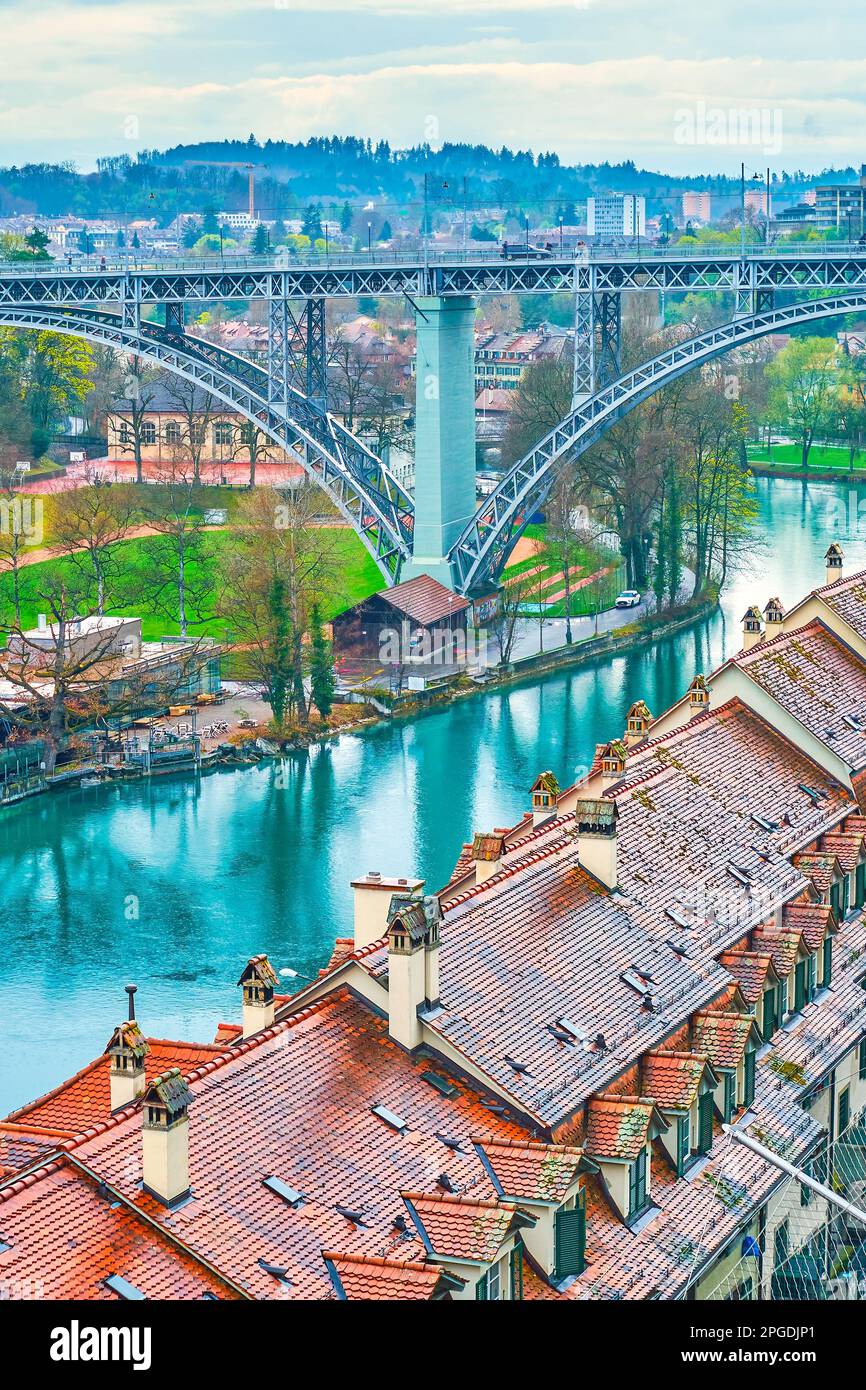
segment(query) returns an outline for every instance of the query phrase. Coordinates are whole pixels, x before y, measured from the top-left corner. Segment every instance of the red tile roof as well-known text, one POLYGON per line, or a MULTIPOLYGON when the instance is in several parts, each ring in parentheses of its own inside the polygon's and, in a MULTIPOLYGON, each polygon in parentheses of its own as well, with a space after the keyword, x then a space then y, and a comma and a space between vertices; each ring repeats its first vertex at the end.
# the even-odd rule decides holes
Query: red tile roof
POLYGON ((744 1055, 749 1040, 754 1036, 756 1041, 760 1041, 754 1016, 720 1012, 696 1014, 693 1024, 695 1050, 706 1055, 714 1068, 731 1069, 738 1066, 744 1055))
POLYGON ((796 966, 801 948, 807 945, 802 931, 795 921, 791 926, 786 926, 779 931, 772 927, 758 929, 753 934, 752 942, 754 949, 762 953, 770 952, 774 969, 781 979, 787 977, 796 966))
POLYGON ((832 910, 828 904, 808 903, 794 903, 786 905, 783 911, 783 923, 785 928, 802 933, 803 939, 809 950, 813 953, 820 949, 828 933, 834 933, 837 929, 832 910))
POLYGON ((400 1188, 428 1188, 444 1173, 460 1192, 470 1189, 478 1198, 493 1198, 493 1189, 470 1142, 472 1135, 523 1138, 526 1132, 513 1121, 482 1106, 475 1090, 455 1080, 455 1095, 444 1096, 421 1075, 431 1062, 412 1059, 388 1037, 387 1023, 341 989, 293 1018, 266 1030, 202 1066, 187 1079, 194 1098, 189 1126, 191 1199, 167 1215, 157 1201, 141 1191, 141 1120, 138 1108, 126 1110, 75 1144, 75 1154, 157 1222, 170 1221, 172 1233, 256 1298, 315 1298, 335 1296, 321 1250, 415 1260, 424 1259, 424 1246, 394 1224, 400 1215, 412 1230, 399 1196, 400 1188), (272 1175, 304 1194, 295 1208, 263 1184, 272 1175), (372 1111, 382 1105, 406 1121, 406 1134, 398 1133, 372 1111), (260 1262, 287 1268, 290 1284, 281 1284, 260 1262), (362 1226, 343 1213, 358 1213, 362 1226))
MULTIPOLYGON (((109 1071, 111 1058, 103 1054, 47 1094, 11 1113, 6 1119, 19 1124, 55 1129, 70 1137, 109 1117, 111 1112, 109 1071)), ((187 1072, 221 1055, 225 1049, 215 1044, 198 1044, 162 1039, 147 1039, 150 1049, 146 1057, 146 1082, 175 1066, 187 1072)))
POLYGON ((817 595, 862 638, 866 638, 866 573, 862 572, 846 578, 841 578, 816 590, 817 595))
POLYGON ((663 1109, 687 1110, 691 1107, 699 1092, 702 1080, 707 1073, 711 1082, 715 1081, 711 1069, 708 1073, 707 1058, 700 1054, 660 1050, 645 1055, 642 1065, 642 1090, 647 1097, 651 1097, 657 1106, 663 1109))
POLYGON ((635 1159, 648 1142, 654 1111, 653 1101, 648 1098, 638 1098, 606 1094, 594 1098, 589 1105, 586 1144, 586 1152, 593 1158, 631 1160, 635 1159))
POLYGON ((435 1297, 444 1283, 442 1270, 435 1265, 415 1261, 390 1259, 369 1255, 337 1253, 325 1251, 322 1256, 327 1263, 338 1297, 350 1300, 381 1301, 412 1301, 429 1300, 435 1297))
POLYGON ((744 1000, 749 1006, 759 1002, 767 988, 774 986, 778 981, 770 950, 754 951, 737 950, 724 953, 719 961, 736 979, 744 1000))
POLYGON ((844 873, 849 874, 855 870, 866 849, 863 835, 858 833, 851 833, 846 831, 839 833, 828 833, 823 836, 820 843, 821 850, 835 857, 838 861, 844 873))
POLYGON ((198 1299, 209 1293, 223 1299, 241 1296, 196 1258, 178 1248, 168 1233, 152 1226, 125 1204, 113 1203, 111 1193, 101 1192, 98 1183, 64 1157, 39 1172, 0 1190, 0 1233, 9 1250, 0 1251, 0 1283, 22 1298, 67 1299, 117 1299, 104 1282, 111 1275, 121 1276, 150 1299, 198 1299))
POLYGON ((806 877, 812 881, 820 893, 825 894, 829 893, 832 884, 842 871, 836 853, 805 852, 794 856, 792 861, 795 865, 806 877))
POLYGON ((495 1140, 476 1141, 476 1148, 491 1174, 499 1196, 508 1199, 561 1203, 584 1165, 583 1148, 518 1140, 495 1140))
POLYGON ((533 1219, 523 1216, 513 1204, 463 1195, 437 1194, 403 1191, 401 1195, 428 1251, 437 1258, 460 1261, 488 1262, 493 1260, 511 1231, 520 1225, 533 1225, 533 1219))
POLYGON ((429 626, 466 610, 471 605, 468 600, 454 593, 431 576, 420 575, 403 582, 384 592, 381 597, 384 601, 414 621, 424 626, 429 626))

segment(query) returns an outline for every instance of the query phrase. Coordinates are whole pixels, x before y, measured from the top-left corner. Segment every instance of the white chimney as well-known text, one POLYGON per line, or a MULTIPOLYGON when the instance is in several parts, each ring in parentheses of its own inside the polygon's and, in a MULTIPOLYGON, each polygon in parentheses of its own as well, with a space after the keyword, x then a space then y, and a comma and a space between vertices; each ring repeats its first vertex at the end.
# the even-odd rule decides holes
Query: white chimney
POLYGON ((472 859, 475 865, 475 879, 476 885, 483 883, 501 870, 505 851, 505 840, 502 834, 495 833, 487 835, 478 833, 474 837, 472 849, 472 859))
POLYGON ((781 601, 775 596, 769 600, 764 609, 765 631, 766 638, 769 640, 783 633, 785 611, 781 601))
POLYGON ((242 1036, 246 1038, 273 1025, 275 1012, 274 989, 278 982, 277 976, 266 955, 260 954, 250 959, 237 983, 242 987, 242 1036))
POLYGON ((154 1079, 144 1092, 142 1135, 142 1176, 144 1189, 164 1205, 171 1206, 184 1199, 190 1192, 189 1167, 189 1131, 188 1108, 193 1097, 178 1067, 174 1068, 154 1079))
POLYGON ((533 827, 537 827, 557 814, 557 799, 559 795, 559 786, 556 778, 550 770, 540 773, 531 789, 533 827))
POLYGON ((710 692, 704 676, 700 673, 695 675, 688 689, 689 704, 693 715, 709 708, 710 702, 710 692))
POLYGON ((144 1092, 145 1084, 145 1060, 150 1048, 135 1019, 134 998, 136 985, 127 985, 125 989, 129 997, 127 1021, 116 1028, 105 1050, 109 1056, 110 1104, 112 1112, 129 1104, 144 1092))
POLYGON ((441 908, 437 897, 429 896, 404 906, 393 917, 388 929, 388 995, 389 1035, 410 1052, 422 1042, 422 1027, 418 1011, 436 1006, 439 1001, 439 959, 441 908))
POLYGON ((756 605, 750 605, 743 616, 742 622, 743 628, 743 650, 748 651, 761 642, 763 635, 761 614, 756 605))
POLYGON ((394 894, 410 896, 417 896, 424 887, 424 880, 417 879, 384 877, 379 871, 369 871, 365 876, 351 882, 354 898, 354 941, 356 949, 361 949, 385 937, 388 930, 388 916, 391 899, 394 894))
POLYGON ((577 829, 576 836, 580 866, 611 890, 617 886, 617 807, 615 801, 606 798, 581 800, 575 806, 577 829))
POLYGON ((631 747, 640 742, 647 736, 652 719, 652 715, 646 703, 642 700, 638 700, 632 706, 627 714, 626 725, 623 741, 627 748, 631 747))
POLYGON ((603 789, 613 786, 623 778, 626 770, 627 750, 624 742, 620 740, 614 740, 604 746, 601 752, 601 784, 603 789))
POLYGON ((829 547, 825 555, 826 575, 826 583, 830 584, 842 578, 844 553, 841 546, 834 541, 829 547))

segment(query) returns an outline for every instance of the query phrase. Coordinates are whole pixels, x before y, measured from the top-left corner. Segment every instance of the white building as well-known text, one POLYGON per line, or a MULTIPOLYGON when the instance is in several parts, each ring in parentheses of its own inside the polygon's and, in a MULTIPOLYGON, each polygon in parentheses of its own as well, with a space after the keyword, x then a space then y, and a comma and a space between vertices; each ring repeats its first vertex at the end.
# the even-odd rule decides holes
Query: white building
POLYGON ((587 236, 605 240, 645 235, 645 198, 641 195, 619 194, 615 193, 589 197, 587 201, 587 236))

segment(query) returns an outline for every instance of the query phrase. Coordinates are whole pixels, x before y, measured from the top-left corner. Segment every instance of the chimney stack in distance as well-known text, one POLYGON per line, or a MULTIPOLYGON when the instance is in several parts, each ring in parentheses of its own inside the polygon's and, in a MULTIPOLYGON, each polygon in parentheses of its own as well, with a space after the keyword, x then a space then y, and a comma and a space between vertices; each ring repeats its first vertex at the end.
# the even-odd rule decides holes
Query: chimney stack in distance
POLYGON ((190 1192, 189 1169, 189 1132, 188 1109, 193 1097, 179 1068, 173 1068, 153 1080, 144 1092, 142 1134, 142 1179, 145 1190, 166 1206, 172 1206, 185 1198, 190 1192))
POLYGON ((761 614, 756 605, 750 605, 744 614, 742 619, 743 633, 743 651, 749 651, 760 643, 763 637, 763 631, 761 614))
POLYGON ((273 1025, 275 1009, 274 1000, 274 988, 279 981, 266 955, 260 954, 250 959, 237 983, 242 987, 242 1032, 244 1039, 273 1025))
POLYGON ((839 543, 833 541, 825 554, 826 576, 826 583, 830 584, 842 578, 844 553, 839 543))
POLYGON ((146 1075, 145 1060, 150 1048, 135 1019, 134 997, 137 986, 130 984, 124 987, 128 997, 128 1019, 115 1029, 105 1050, 109 1056, 110 1104, 112 1112, 132 1102, 144 1091, 146 1075))

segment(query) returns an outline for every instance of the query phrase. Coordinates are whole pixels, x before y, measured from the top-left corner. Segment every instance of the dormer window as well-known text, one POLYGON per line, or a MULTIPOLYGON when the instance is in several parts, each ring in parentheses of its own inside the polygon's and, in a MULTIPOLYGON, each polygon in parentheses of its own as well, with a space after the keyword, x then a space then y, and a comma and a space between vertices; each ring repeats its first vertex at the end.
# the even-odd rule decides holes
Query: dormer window
POLYGON ((677 1117, 677 1152, 676 1167, 678 1176, 683 1176, 688 1166, 691 1156, 691 1122, 690 1113, 677 1117))
POLYGON ((699 1097, 698 1106, 698 1131, 696 1152, 701 1155, 708 1154, 711 1150, 713 1138, 713 1092, 707 1091, 699 1097))
POLYGON ((725 1072, 723 1078, 723 1115, 725 1124, 729 1124, 733 1118, 736 1105, 736 1072, 725 1072))
POLYGON ((502 1255, 492 1264, 476 1283, 475 1296, 477 1301, 521 1301, 523 1297, 522 1274, 522 1247, 519 1240, 510 1251, 502 1255))

